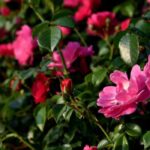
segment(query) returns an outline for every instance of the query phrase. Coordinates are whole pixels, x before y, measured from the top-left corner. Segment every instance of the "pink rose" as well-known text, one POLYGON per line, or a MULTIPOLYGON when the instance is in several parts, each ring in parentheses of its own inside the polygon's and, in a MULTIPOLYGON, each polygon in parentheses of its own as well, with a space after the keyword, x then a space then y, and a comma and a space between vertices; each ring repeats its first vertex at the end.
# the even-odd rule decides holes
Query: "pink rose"
POLYGON ((136 109, 139 102, 141 102, 145 103, 146 99, 148 99, 150 96, 150 92, 146 85, 146 81, 147 79, 145 74, 143 70, 142 72, 140 68, 138 65, 134 65, 131 71, 130 78, 131 79, 128 79, 127 74, 120 71, 115 71, 110 75, 110 79, 114 84, 115 82, 116 86, 108 86, 103 89, 102 92, 99 93, 99 97, 97 101, 97 105, 101 107, 99 110, 99 112, 104 114, 106 118, 107 117, 111 117, 115 119, 118 119, 122 116, 132 114, 136 109))
POLYGON ((32 86, 32 96, 34 97, 35 103, 40 103, 45 102, 47 96, 47 92, 50 90, 49 87, 49 79, 44 75, 46 74, 40 73, 36 76, 36 77, 34 82, 32 86))
POLYGON ((97 150, 97 148, 98 147, 94 146, 85 145, 84 149, 82 150, 97 150))
POLYGON ((13 57, 14 55, 13 47, 11 43, 7 43, 9 44, 0 44, 0 56, 9 56, 13 57))
POLYGON ((110 35, 115 33, 115 28, 117 24, 117 22, 116 15, 114 13, 106 11, 102 12, 99 12, 91 15, 91 17, 89 17, 87 22, 88 26, 87 31, 90 35, 96 35, 101 37, 102 38, 106 38, 110 35))
POLYGON ((32 64, 33 60, 33 51, 35 47, 35 41, 32 37, 32 32, 31 28, 27 25, 23 25, 21 29, 22 30, 17 31, 17 36, 14 42, 13 43, 14 54, 16 59, 17 59, 20 65, 23 65, 32 64))
MULTIPOLYGON (((87 72, 87 64, 85 58, 88 56, 94 55, 92 54, 94 53, 92 47, 93 46, 87 47, 83 47, 77 42, 69 42, 67 45, 62 51, 66 64, 66 66, 69 72, 74 72, 80 69, 81 69, 81 71, 85 71, 84 70, 84 69, 86 69, 85 72, 86 70, 87 72), (83 63, 78 63, 76 64, 75 62, 78 58, 78 62, 82 62, 83 63), (80 68, 79 67, 80 65, 80 68)), ((52 57, 52 62, 47 66, 51 69, 56 69, 56 70, 55 74, 58 75, 62 75, 63 73, 63 65, 60 55, 57 51, 54 51, 52 57)))

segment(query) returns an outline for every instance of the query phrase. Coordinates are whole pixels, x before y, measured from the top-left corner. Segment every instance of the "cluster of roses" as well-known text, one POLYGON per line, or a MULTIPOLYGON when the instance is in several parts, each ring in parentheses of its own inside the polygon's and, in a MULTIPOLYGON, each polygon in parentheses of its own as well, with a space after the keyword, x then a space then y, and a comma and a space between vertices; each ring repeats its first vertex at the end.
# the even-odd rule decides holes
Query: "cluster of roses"
MULTIPOLYGON (((63 56, 66 64, 67 70, 71 73, 78 72, 82 72, 80 73, 85 74, 89 72, 89 68, 85 57, 92 56, 94 52, 92 46, 86 47, 81 46, 78 42, 69 42, 65 48, 62 51, 63 56)), ((33 82, 32 90, 32 94, 35 99, 36 104, 37 103, 44 102, 46 98, 47 93, 49 90, 50 79, 43 74, 45 73, 39 73, 36 77, 34 84, 33 82)), ((54 51, 52 56, 52 60, 48 65, 48 66, 52 71, 53 75, 58 76, 62 76, 63 74, 63 69, 64 69, 62 60, 58 51, 54 51)), ((61 88, 63 92, 66 90, 70 90, 71 88, 71 79, 64 79, 61 84, 61 88)))
MULTIPOLYGON (((97 105, 101 107, 99 112, 104 114, 106 118, 107 117, 111 117, 117 119, 124 115, 130 114, 136 111, 137 106, 140 102, 146 104, 147 100, 150 96, 150 55, 148 61, 148 62, 142 71, 138 65, 134 65, 131 71, 130 78, 128 78, 127 74, 123 72, 119 71, 114 71, 110 76, 110 80, 117 85, 115 86, 107 86, 99 93, 99 97, 97 101, 97 105)), ((98 7, 102 2, 99 0, 64 0, 64 6, 71 8, 78 8, 74 15, 74 19, 77 23, 83 20, 83 19, 87 19, 87 33, 91 35, 98 36, 104 39, 111 35, 123 30, 127 29, 130 23, 130 18, 122 22, 118 21, 115 14, 111 12, 106 11, 94 13, 94 9, 98 7)), ((0 44, 0 56, 8 56, 16 59, 20 65, 27 65, 33 63, 35 49, 37 45, 37 41, 32 36, 32 29, 27 25, 23 25, 19 31, 17 31, 15 40, 9 43, 0 44)), ((82 74, 87 74, 89 71, 89 67, 86 59, 94 54, 93 46, 86 47, 88 46, 83 47, 77 42, 68 42, 68 44, 61 50, 66 64, 66 68, 70 74, 71 73, 79 72, 82 74)), ((43 73, 38 73, 32 85, 32 94, 36 103, 45 102, 47 95, 50 90, 51 79, 43 73)), ((52 55, 51 61, 47 67, 52 70, 53 75, 58 76, 63 76, 63 68, 64 70, 63 62, 60 55, 58 51, 54 51, 52 55)), ((68 78, 61 81, 61 91, 68 93, 72 88, 72 79, 68 78)), ((4 16, 8 16, 10 14, 10 10, 5 7, 0 8, 0 14, 4 16)), ((83 150, 97 150, 96 146, 91 146, 86 145, 83 150)), ((0 28, 0 39, 6 34, 2 28, 0 28)), ((63 32, 69 34, 68 28, 59 27, 63 32)), ((9 2, 12 0, 5 0, 5 2, 9 2)), ((15 0, 21 2, 21 0, 15 0)))
MULTIPOLYGON (((106 39, 109 35, 112 35, 120 31, 123 31, 127 29, 130 23, 130 19, 127 19, 121 22, 118 21, 115 13, 107 11, 97 12, 95 14, 94 9, 95 9, 100 6, 101 2, 101 0, 78 0, 74 1, 70 0, 64 0, 64 6, 67 7, 74 8, 79 7, 77 11, 75 12, 74 16, 74 20, 77 22, 79 22, 85 19, 87 19, 87 33, 90 35, 98 36, 102 38, 102 39, 106 39)), ((69 34, 70 30, 68 28, 60 27, 60 28, 64 34, 69 34)))

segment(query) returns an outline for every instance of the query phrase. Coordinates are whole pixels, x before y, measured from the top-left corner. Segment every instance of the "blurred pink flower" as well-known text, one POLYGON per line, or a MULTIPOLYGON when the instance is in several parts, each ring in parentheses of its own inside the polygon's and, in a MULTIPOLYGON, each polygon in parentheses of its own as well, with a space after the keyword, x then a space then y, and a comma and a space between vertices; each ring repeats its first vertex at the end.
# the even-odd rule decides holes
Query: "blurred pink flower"
POLYGON ((101 0, 74 0, 76 1, 68 0, 64 0, 64 5, 65 7, 69 7, 73 8, 78 7, 78 8, 74 15, 74 18, 76 22, 79 22, 91 15, 94 9, 98 7, 99 7, 99 6, 101 2, 101 0))
POLYGON ((13 57, 14 55, 14 53, 13 48, 11 43, 7 43, 9 44, 0 44, 0 56, 9 56, 13 57))
POLYGON ((34 98, 35 103, 40 103, 45 102, 47 96, 47 92, 50 90, 49 87, 49 80, 45 75, 44 73, 39 73, 36 77, 34 82, 32 86, 32 95, 34 98))
POLYGON ((35 41, 32 37, 32 32, 31 28, 27 25, 23 25, 21 29, 22 30, 17 31, 17 36, 14 42, 13 43, 14 54, 16 59, 17 59, 20 65, 26 65, 29 64, 27 63, 32 64, 33 60, 33 51, 35 47, 35 41))
POLYGON ((83 6, 80 6, 74 16, 75 21, 77 22, 81 21, 90 15, 91 15, 92 11, 90 8, 90 7, 82 5, 83 6))
POLYGON ((73 8, 78 6, 81 0, 64 0, 64 2, 63 2, 65 7, 72 7, 73 8))
POLYGON ((121 26, 121 31, 125 31, 129 26, 131 21, 131 19, 129 18, 121 22, 120 28, 121 26))
POLYGON ((97 148, 98 147, 94 146, 85 145, 84 149, 82 150, 97 150, 97 148))
MULTIPOLYGON (((73 72, 77 71, 77 68, 79 68, 79 64, 78 62, 78 67, 75 66, 75 68, 73 65, 77 59, 84 60, 85 57, 93 55, 94 51, 93 52, 92 46, 88 47, 83 47, 77 42, 69 42, 67 45, 62 51, 66 64, 67 69, 71 72, 73 72)), ((55 69, 53 68, 57 69, 56 74, 58 75, 62 75, 63 73, 62 74, 63 68, 63 64, 60 56, 58 52, 56 50, 54 53, 53 51, 52 62, 47 66, 51 69, 55 69)), ((85 60, 80 67, 81 69, 81 67, 85 68, 88 66, 85 66, 86 64, 85 60)))
POLYGON ((140 68, 138 65, 134 65, 131 71, 130 78, 131 79, 128 79, 127 74, 120 71, 115 71, 110 75, 110 79, 114 84, 115 82, 116 86, 108 86, 103 89, 102 92, 99 93, 99 97, 97 101, 97 105, 101 107, 99 111, 99 112, 104 114, 106 118, 107 117, 111 117, 115 119, 119 119, 121 116, 131 114, 135 111, 139 102, 141 102, 145 103, 146 99, 148 99, 150 96, 150 92, 146 85, 146 81, 147 79, 145 74, 143 70, 142 72, 140 68))
POLYGON ((0 14, 3 16, 9 16, 11 12, 9 8, 7 7, 0 7, 0 14))
POLYGON ((99 7, 99 6, 101 2, 101 0, 81 0, 81 4, 76 12, 74 16, 75 21, 77 22, 81 21, 91 15, 94 9, 95 8, 99 7))
POLYGON ((70 34, 71 30, 69 27, 58 26, 58 27, 61 31, 64 36, 66 36, 70 34))
POLYGON ((148 1, 146 2, 150 4, 150 0, 146 0, 148 1))
POLYGON ((116 16, 113 12, 103 11, 105 12, 100 12, 93 14, 89 17, 87 22, 88 26, 87 31, 90 35, 96 35, 101 37, 102 38, 106 38, 110 35, 115 33, 115 27, 117 26, 118 22, 116 18, 116 16))
POLYGON ((13 1, 11 0, 2 0, 7 3, 8 2, 13 1))

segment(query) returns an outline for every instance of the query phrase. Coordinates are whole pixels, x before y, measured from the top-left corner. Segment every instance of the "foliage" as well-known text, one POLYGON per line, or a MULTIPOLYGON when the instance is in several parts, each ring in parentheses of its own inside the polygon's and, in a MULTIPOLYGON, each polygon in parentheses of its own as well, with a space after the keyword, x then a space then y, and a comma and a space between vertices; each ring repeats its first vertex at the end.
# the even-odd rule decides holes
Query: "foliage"
MULTIPOLYGON (((139 82, 144 80, 145 84, 138 88, 145 87, 138 94, 146 90, 148 94, 142 95, 146 99, 136 101, 136 111, 124 113, 116 117, 106 114, 102 109, 102 104, 99 104, 98 97, 102 97, 101 91, 104 91, 104 87, 112 85, 111 72, 118 70, 127 73, 130 83, 133 78, 130 72, 136 63, 143 69, 150 66, 147 60, 150 50, 150 2, 145 0, 130 0, 121 1, 97 0, 97 3, 91 0, 82 0, 77 4, 67 4, 67 0, 4 0, 0 2, 0 104, 0 150, 25 150, 29 149, 34 150, 77 150, 81 149, 88 150, 104 149, 109 150, 150 149, 150 116, 149 101, 150 95, 148 83, 149 75, 148 69, 144 69, 142 72, 144 79, 139 75, 135 81, 139 82), (99 18, 103 14, 103 18, 99 18), (24 63, 19 63, 24 60, 24 63)), ((122 82, 117 83, 113 81, 118 87, 124 86, 122 82)), ((110 100, 111 95, 105 95, 106 100, 110 100)), ((113 101, 106 109, 111 105, 118 105, 113 101)), ((123 91, 127 91, 127 87, 124 87, 123 91)), ((113 92, 108 90, 107 94, 113 92)), ((123 98, 124 101, 126 95, 123 98)))

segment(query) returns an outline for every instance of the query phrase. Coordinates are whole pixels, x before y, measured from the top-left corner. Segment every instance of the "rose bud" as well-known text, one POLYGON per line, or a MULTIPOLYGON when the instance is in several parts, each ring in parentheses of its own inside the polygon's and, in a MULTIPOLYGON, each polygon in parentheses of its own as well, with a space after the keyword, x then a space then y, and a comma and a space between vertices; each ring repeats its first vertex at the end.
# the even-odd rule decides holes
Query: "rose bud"
POLYGON ((65 78, 67 79, 62 80, 61 85, 61 91, 65 94, 70 94, 72 91, 72 80, 69 78, 65 78))
POLYGON ((17 77, 16 77, 10 81, 9 85, 12 90, 17 92, 18 91, 20 90, 22 85, 22 81, 17 77))

